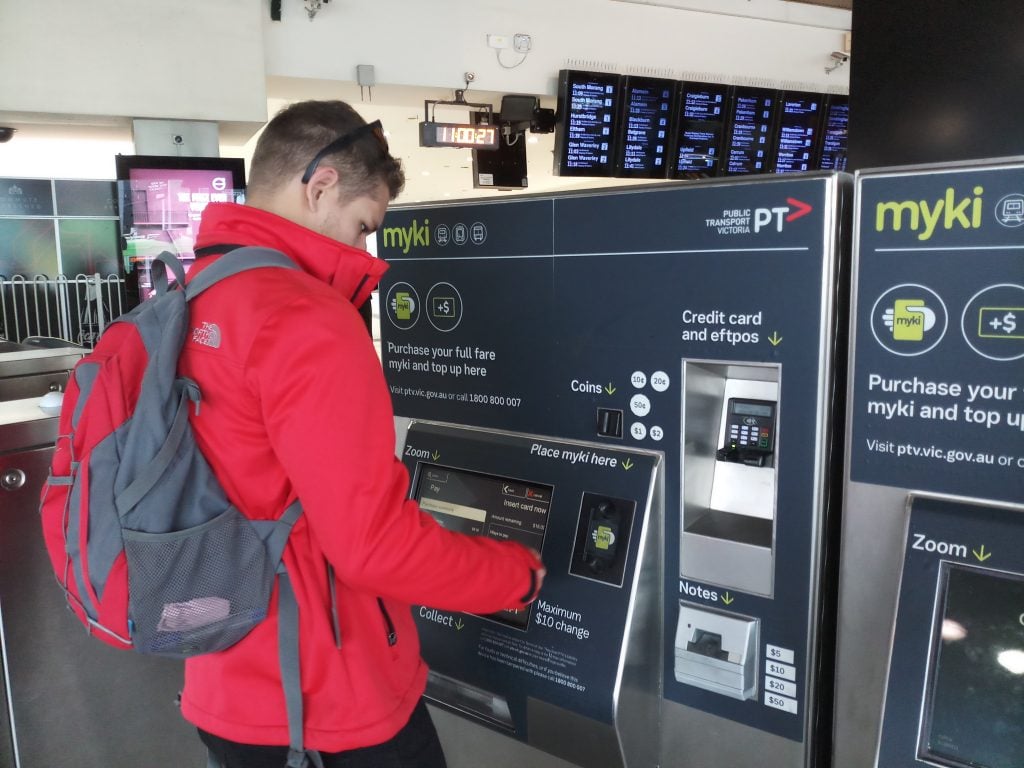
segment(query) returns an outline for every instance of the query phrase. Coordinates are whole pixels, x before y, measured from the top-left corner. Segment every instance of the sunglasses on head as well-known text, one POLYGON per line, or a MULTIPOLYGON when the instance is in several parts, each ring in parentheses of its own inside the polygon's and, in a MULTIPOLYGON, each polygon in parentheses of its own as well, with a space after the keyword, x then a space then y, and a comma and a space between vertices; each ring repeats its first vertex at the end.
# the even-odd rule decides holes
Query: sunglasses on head
POLYGON ((338 152, 367 135, 372 135, 380 147, 387 154, 389 150, 380 119, 356 128, 350 132, 333 141, 318 152, 306 168, 301 180, 303 184, 308 184, 312 176, 321 160, 328 155, 338 152))

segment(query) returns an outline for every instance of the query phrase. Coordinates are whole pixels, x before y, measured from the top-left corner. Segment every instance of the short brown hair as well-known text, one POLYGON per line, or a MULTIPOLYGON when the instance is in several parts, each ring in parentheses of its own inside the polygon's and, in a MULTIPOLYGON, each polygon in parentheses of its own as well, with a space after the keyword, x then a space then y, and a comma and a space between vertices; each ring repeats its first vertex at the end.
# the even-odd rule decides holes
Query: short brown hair
MULTIPOLYGON (((248 188, 251 194, 271 190, 302 172, 319 151, 335 140, 367 123, 349 104, 342 101, 311 101, 295 102, 283 109, 268 123, 258 141, 252 158, 248 188)), ((395 198, 404 186, 405 179, 400 160, 385 151, 370 134, 354 142, 342 150, 324 157, 320 163, 335 168, 339 173, 347 197, 358 197, 369 193, 381 182, 387 185, 391 199, 395 198)))

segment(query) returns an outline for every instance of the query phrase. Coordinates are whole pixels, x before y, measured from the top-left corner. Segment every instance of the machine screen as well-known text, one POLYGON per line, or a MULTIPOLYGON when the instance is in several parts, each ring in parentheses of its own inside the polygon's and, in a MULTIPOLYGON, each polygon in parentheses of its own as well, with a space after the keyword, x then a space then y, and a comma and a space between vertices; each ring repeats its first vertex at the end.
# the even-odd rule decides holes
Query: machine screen
POLYGON ((945 563, 940 578, 945 577, 932 636, 932 657, 919 749, 920 758, 955 768, 1019 768, 1024 750, 1024 576, 945 563))
MULTIPOLYGON (((429 464, 420 464, 415 497, 422 509, 430 514, 445 528, 463 533, 519 542, 541 553, 553 490, 552 486, 527 482, 429 464)), ((522 611, 501 611, 488 617, 522 629, 528 625, 529 609, 522 611)))

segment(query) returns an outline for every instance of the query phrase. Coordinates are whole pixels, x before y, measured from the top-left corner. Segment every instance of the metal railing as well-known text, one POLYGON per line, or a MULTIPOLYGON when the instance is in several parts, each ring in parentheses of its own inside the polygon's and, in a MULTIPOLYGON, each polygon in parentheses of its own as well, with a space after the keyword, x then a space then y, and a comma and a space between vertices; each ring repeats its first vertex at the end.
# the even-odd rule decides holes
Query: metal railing
POLYGON ((53 337, 91 348, 107 325, 124 311, 124 279, 116 275, 103 276, 97 273, 92 275, 60 276, 53 278, 41 275, 30 277, 17 275, 10 277, 0 275, 0 338, 20 342, 31 336, 53 337))

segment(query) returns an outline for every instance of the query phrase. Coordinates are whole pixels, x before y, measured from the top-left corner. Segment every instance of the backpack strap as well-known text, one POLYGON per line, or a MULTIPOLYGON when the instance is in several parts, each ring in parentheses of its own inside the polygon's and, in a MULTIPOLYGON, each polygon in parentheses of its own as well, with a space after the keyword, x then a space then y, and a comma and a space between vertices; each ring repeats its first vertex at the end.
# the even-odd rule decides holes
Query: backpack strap
POLYGON ((152 265, 163 265, 166 269, 156 269, 151 266, 151 273, 154 289, 157 296, 166 292, 169 288, 166 270, 170 269, 178 286, 185 286, 185 272, 183 266, 175 254, 168 251, 163 251, 153 259, 152 265))
POLYGON ((194 279, 188 282, 186 289, 186 299, 190 300, 222 280, 233 275, 248 270, 266 267, 278 267, 299 270, 298 266, 282 252, 273 249, 261 247, 243 247, 232 250, 217 258, 214 262, 197 273, 194 279))
POLYGON ((285 697, 290 742, 286 768, 307 768, 311 765, 317 768, 324 768, 322 759, 318 751, 305 749, 303 745, 303 707, 299 661, 298 605, 287 573, 282 563, 278 570, 279 597, 278 604, 278 627, 279 661, 285 697))

